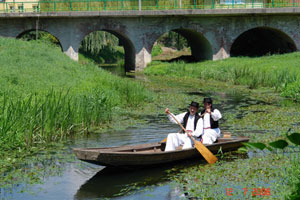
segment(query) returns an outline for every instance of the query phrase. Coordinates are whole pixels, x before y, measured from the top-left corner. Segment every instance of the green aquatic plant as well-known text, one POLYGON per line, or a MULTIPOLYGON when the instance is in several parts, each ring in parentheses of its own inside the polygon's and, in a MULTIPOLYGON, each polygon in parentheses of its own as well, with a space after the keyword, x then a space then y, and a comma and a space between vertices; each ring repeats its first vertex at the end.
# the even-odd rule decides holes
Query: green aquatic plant
POLYGON ((61 142, 70 136, 76 135, 85 135, 82 133, 89 133, 91 129, 96 127, 100 128, 108 126, 113 117, 122 117, 124 111, 135 106, 143 105, 150 101, 154 98, 154 94, 148 90, 141 84, 129 79, 124 79, 120 77, 114 76, 110 73, 89 62, 85 64, 81 64, 70 59, 56 46, 37 41, 26 41, 4 38, 0 38, 0 111, 0 160, 7 158, 12 158, 5 164, 10 167, 1 168, 8 170, 14 165, 13 160, 17 160, 24 155, 26 151, 30 152, 35 147, 47 146, 52 141, 61 142))
POLYGON ((298 64, 300 59, 298 52, 288 54, 267 56, 258 58, 239 57, 226 59, 217 61, 206 61, 198 63, 171 63, 151 62, 145 70, 145 74, 149 75, 153 75, 175 77, 186 77, 195 78, 203 80, 216 80, 225 82, 229 82, 236 85, 246 85, 251 89, 255 89, 263 87, 268 87, 273 88, 276 92, 280 92, 284 96, 290 98, 296 101, 299 101, 299 87, 300 69, 298 64))

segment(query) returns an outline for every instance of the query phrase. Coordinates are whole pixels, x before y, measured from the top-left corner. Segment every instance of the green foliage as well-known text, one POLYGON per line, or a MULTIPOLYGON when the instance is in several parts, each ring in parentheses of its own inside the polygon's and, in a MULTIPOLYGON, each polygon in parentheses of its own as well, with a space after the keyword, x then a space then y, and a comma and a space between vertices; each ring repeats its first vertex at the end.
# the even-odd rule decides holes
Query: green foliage
POLYGON ((269 147, 270 146, 274 148, 283 149, 288 146, 288 143, 284 140, 279 140, 269 143, 269 147))
POLYGON ((91 33, 85 37, 81 44, 79 51, 82 54, 86 57, 93 59, 96 63, 101 64, 111 64, 120 63, 123 59, 124 61, 124 51, 123 47, 119 46, 119 39, 115 36, 114 35, 104 31, 97 31, 91 33))
POLYGON ((286 199, 295 191, 295 183, 300 179, 298 179, 300 172, 298 159, 296 155, 291 155, 287 156, 273 154, 269 155, 245 159, 234 159, 230 162, 222 160, 212 165, 199 165, 182 170, 181 174, 178 174, 176 180, 177 185, 187 196, 188 199, 226 199, 226 189, 232 188, 233 192, 233 197, 237 199, 253 199, 257 198, 286 199), (252 194, 253 188, 269 188, 271 195, 253 197, 252 194), (247 188, 248 190, 245 195, 245 190, 242 188, 247 188))
MULTIPOLYGON (((252 142, 242 143, 247 147, 253 149, 257 149, 264 150, 266 148, 270 150, 272 150, 272 148, 283 149, 287 147, 288 147, 288 142, 286 140, 280 139, 269 143, 268 142, 268 147, 266 144, 262 143, 250 143, 252 142)), ((286 138, 292 142, 293 144, 300 145, 300 134, 298 133, 294 133, 290 135, 286 135, 286 138)), ((242 151, 244 151, 243 147, 241 150, 242 151)))
POLYGON ((292 133, 291 135, 287 135, 288 140, 294 144, 296 145, 300 145, 300 133, 292 133))
POLYGON ((185 48, 189 47, 187 40, 184 37, 177 33, 173 31, 169 31, 171 32, 166 33, 159 38, 157 42, 158 44, 158 45, 167 47, 174 48, 178 50, 183 50, 181 49, 185 48))
POLYGON ((158 44, 154 45, 151 53, 151 56, 154 57, 159 55, 162 54, 162 50, 160 46, 161 45, 156 45, 158 44))
POLYGON ((73 61, 63 54, 59 48, 37 41, 33 41, 27 42, 19 40, 0 38, 0 57, 1 61, 0 66, 0 107, 1 111, 0 118, 0 152, 9 152, 9 150, 16 150, 20 147, 28 147, 43 143, 60 140, 75 132, 81 131, 88 132, 89 127, 101 126, 108 122, 112 117, 113 109, 117 107, 126 109, 129 107, 137 106, 152 100, 152 94, 146 90, 144 86, 128 79, 116 77, 105 71, 90 63, 83 65, 73 61))
POLYGON ((168 63, 152 62, 145 70, 145 74, 150 75, 154 75, 180 77, 186 77, 197 78, 203 80, 215 80, 229 82, 238 85, 245 85, 252 89, 263 87, 270 87, 279 92, 285 97, 290 98, 296 101, 300 101, 300 67, 299 69, 300 52, 287 54, 267 56, 258 58, 249 58, 245 57, 233 58, 229 58, 224 60, 214 61, 207 61, 199 63, 168 63))
MULTIPOLYGON (((297 158, 295 163, 293 163, 293 166, 295 166, 296 176, 297 183, 295 185, 292 181, 292 186, 293 190, 291 194, 290 195, 289 199, 298 199, 300 196, 300 177, 299 162, 299 158, 297 158)), ((272 142, 271 141, 268 145, 274 148, 282 149, 286 149, 284 148, 288 147, 288 142, 282 139, 272 142)), ((300 134, 298 133, 294 133, 290 135, 287 135, 286 138, 290 140, 293 144, 300 145, 300 134)), ((253 147, 262 150, 266 147, 267 147, 265 144, 261 143, 258 145, 252 145, 255 143, 246 143, 244 144, 248 147, 253 147)))
POLYGON ((52 35, 47 32, 39 30, 37 31, 33 31, 27 32, 20 36, 20 39, 27 41, 34 40, 38 40, 46 43, 53 44, 59 46, 60 46, 60 44, 58 40, 52 35))
POLYGON ((112 34, 109 33, 104 31, 95 31, 86 36, 82 42, 81 47, 80 47, 83 51, 87 52, 91 52, 93 54, 98 54, 101 50, 101 49, 107 45, 116 46, 118 45, 119 41, 117 37, 112 34))
POLYGON ((262 143, 254 143, 249 142, 245 143, 242 143, 247 147, 252 148, 256 148, 262 150, 266 148, 266 145, 262 143))
POLYGON ((300 102, 300 82, 298 79, 297 81, 284 85, 283 90, 281 94, 282 96, 290 98, 294 100, 295 101, 300 102))

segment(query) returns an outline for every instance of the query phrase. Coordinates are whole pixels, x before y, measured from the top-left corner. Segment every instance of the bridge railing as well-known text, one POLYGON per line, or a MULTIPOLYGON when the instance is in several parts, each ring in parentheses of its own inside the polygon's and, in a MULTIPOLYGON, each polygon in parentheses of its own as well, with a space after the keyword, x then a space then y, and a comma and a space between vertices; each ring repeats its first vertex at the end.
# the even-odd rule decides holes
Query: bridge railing
POLYGON ((271 8, 294 7, 300 7, 300 0, 139 0, 79 0, 57 1, 45 1, 19 2, 15 0, 14 2, 0 2, 0 12, 4 13, 15 12, 52 12, 75 11, 85 11, 126 10, 165 10, 188 9, 226 9, 243 8, 247 9, 256 8, 271 8))

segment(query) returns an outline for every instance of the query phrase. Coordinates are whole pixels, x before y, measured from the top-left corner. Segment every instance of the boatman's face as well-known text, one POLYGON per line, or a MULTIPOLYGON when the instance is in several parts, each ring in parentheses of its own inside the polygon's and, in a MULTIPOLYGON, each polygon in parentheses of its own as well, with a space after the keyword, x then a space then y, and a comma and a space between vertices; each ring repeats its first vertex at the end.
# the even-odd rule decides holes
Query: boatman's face
POLYGON ((189 109, 191 115, 195 115, 198 110, 198 108, 193 106, 190 106, 189 109))
POLYGON ((207 109, 211 108, 212 104, 208 103, 204 103, 204 108, 207 109))

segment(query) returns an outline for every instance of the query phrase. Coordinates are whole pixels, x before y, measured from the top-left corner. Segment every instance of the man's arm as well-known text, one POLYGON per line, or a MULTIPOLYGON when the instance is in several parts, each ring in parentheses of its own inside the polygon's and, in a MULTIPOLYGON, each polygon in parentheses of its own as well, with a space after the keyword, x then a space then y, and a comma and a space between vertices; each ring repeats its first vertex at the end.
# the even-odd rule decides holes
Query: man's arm
POLYGON ((168 117, 171 122, 177 124, 177 123, 172 117, 169 113, 170 113, 174 116, 176 117, 175 118, 179 121, 177 122, 183 123, 183 121, 184 117, 186 113, 187 112, 176 115, 175 115, 174 114, 170 112, 168 108, 167 107, 165 111, 168 117))
POLYGON ((219 110, 218 109, 214 109, 214 110, 215 111, 211 112, 211 116, 214 121, 217 121, 222 118, 222 116, 219 110))

